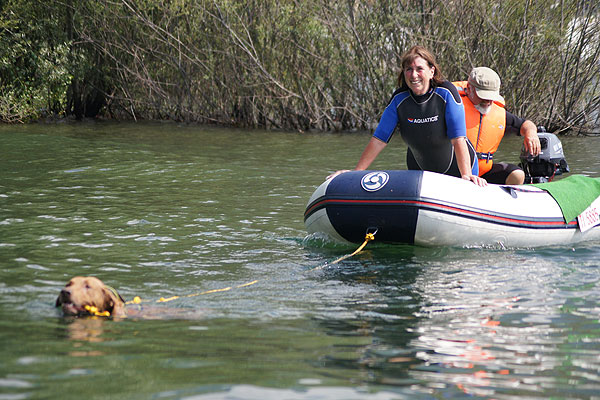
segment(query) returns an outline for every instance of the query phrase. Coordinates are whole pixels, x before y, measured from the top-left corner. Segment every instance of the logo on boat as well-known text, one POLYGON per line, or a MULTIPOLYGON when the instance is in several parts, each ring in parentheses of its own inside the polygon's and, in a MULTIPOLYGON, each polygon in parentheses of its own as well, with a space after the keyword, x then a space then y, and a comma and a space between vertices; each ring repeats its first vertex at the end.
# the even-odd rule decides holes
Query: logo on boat
POLYGON ((373 172, 367 174, 363 177, 361 181, 361 185, 364 190, 372 192, 372 191, 376 191, 380 189, 385 186, 389 179, 389 175, 385 172, 381 171, 373 172))

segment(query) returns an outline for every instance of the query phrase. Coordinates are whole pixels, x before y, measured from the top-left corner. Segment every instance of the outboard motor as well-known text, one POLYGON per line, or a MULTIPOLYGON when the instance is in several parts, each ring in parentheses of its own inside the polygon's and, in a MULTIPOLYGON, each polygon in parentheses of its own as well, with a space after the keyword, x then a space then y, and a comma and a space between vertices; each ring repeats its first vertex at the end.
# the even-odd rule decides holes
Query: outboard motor
POLYGON ((541 153, 537 156, 532 156, 522 147, 520 158, 521 162, 519 166, 525 173, 525 183, 538 183, 551 182, 554 176, 569 172, 569 168, 564 156, 562 144, 556 135, 545 131, 545 127, 539 127, 538 131, 541 147, 541 153))

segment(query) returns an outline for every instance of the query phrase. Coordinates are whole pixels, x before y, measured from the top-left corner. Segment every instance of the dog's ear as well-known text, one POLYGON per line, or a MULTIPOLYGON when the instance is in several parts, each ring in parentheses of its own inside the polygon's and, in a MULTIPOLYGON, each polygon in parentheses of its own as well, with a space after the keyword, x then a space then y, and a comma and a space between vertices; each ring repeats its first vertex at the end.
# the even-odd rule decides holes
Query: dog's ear
POLYGON ((125 303, 125 301, 119 293, 113 287, 106 285, 104 285, 105 288, 110 292, 111 292, 115 299, 116 299, 124 303, 125 303))
POLYGON ((116 290, 106 285, 102 290, 104 299, 103 311, 108 311, 111 316, 123 316, 124 312, 124 301, 122 297, 116 291, 116 290))

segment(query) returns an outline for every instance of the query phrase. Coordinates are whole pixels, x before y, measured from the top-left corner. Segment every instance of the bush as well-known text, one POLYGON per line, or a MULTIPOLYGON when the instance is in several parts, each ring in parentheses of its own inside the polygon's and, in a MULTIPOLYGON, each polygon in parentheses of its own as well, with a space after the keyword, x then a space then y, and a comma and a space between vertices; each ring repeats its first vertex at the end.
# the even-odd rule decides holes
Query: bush
POLYGON ((178 121, 301 130, 348 130, 373 128, 395 87, 399 57, 411 44, 423 44, 433 51, 449 80, 464 80, 472 67, 484 65, 495 69, 501 76, 508 109, 556 131, 597 128, 600 105, 599 73, 600 69, 599 4, 583 0, 555 1, 481 0, 434 1, 430 0, 385 1, 263 0, 158 0, 99 2, 12 0, 2 10, 1 56, 2 72, 12 76, 0 102, 2 110, 21 109, 23 115, 33 115, 39 107, 46 112, 79 117, 101 114, 115 118, 169 119, 178 121), (20 64, 9 64, 14 57, 5 47, 16 41, 22 47, 20 64), (40 104, 27 108, 26 89, 41 93, 40 104), (44 62, 57 66, 54 74, 43 68, 44 62), (30 29, 18 21, 35 21, 30 29), (51 32, 48 40, 39 32, 51 32))

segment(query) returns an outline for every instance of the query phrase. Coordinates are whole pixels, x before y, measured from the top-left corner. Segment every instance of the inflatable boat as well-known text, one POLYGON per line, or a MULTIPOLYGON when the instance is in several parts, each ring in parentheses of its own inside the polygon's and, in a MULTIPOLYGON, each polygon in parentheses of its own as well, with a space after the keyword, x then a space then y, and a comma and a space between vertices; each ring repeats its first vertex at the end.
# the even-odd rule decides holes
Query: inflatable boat
MULTIPOLYGON (((387 170, 383 171, 354 171, 343 173, 321 184, 312 195, 305 210, 304 219, 307 231, 312 234, 323 235, 340 242, 361 243, 367 233, 375 233, 376 242, 413 244, 427 246, 451 246, 530 247, 560 245, 567 245, 590 240, 600 240, 600 226, 598 222, 598 207, 586 210, 589 223, 581 218, 567 219, 557 201, 548 191, 531 185, 489 185, 481 187, 462 179, 430 172, 403 170, 387 170)), ((570 196, 581 196, 575 191, 570 196)))

